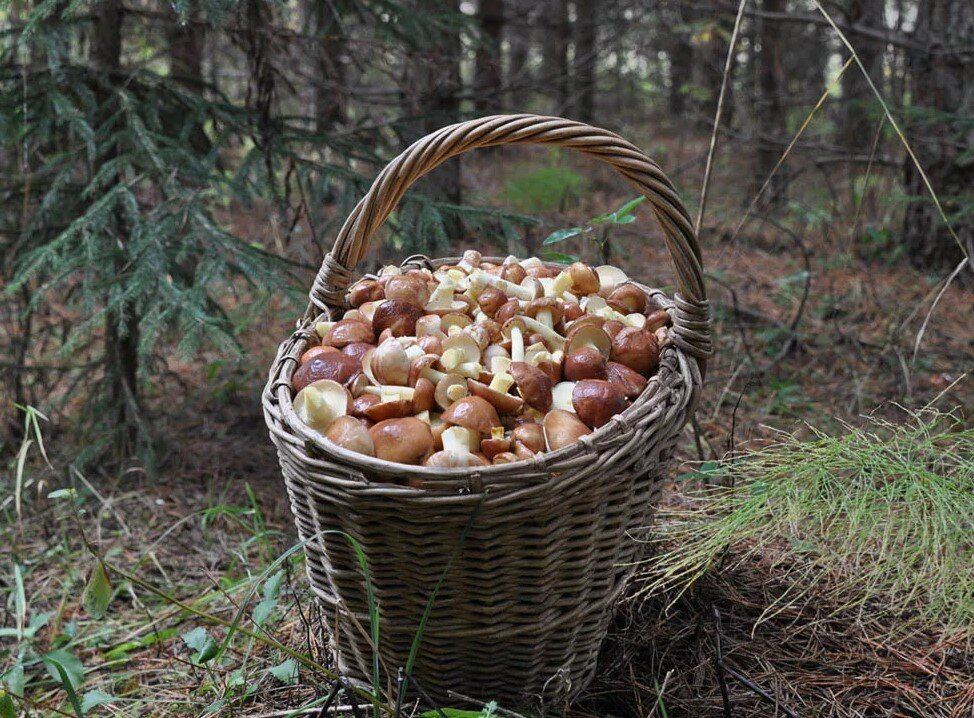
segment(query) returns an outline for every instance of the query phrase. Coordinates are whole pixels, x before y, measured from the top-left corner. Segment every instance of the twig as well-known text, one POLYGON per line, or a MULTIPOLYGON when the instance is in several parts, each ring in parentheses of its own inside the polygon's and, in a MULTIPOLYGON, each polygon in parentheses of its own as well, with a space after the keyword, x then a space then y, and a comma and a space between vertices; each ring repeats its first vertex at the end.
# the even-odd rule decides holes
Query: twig
POLYGON ((721 634, 719 619, 719 615, 716 607, 711 604, 712 618, 715 629, 715 655, 714 662, 721 694, 724 714, 725 718, 733 718, 732 707, 730 701, 729 693, 724 673, 723 661, 722 657, 721 634))
POLYGON ((723 112, 724 104, 735 51, 737 37, 739 32, 747 0, 741 0, 738 9, 728 49, 715 117, 706 163, 700 202, 695 227, 695 234, 699 236, 705 211, 714 155, 723 112))
POLYGON ((432 700, 428 693, 424 690, 420 683, 416 680, 414 676, 410 674, 406 674, 406 677, 409 681, 416 689, 424 700, 437 711, 440 718, 448 718, 441 708, 437 706, 437 702, 432 700))

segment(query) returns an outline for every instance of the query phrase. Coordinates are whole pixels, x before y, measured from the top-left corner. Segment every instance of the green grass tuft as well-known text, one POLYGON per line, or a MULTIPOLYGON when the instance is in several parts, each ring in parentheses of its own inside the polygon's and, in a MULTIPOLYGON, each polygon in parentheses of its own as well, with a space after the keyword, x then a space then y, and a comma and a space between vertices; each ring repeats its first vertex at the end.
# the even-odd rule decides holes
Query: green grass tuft
POLYGON ((813 428, 814 436, 807 441, 794 436, 711 469, 707 478, 733 487, 708 487, 688 495, 688 505, 662 516, 656 540, 662 551, 644 564, 642 593, 670 590, 684 591, 726 556, 733 555, 735 562, 771 561, 793 589, 767 612, 771 615, 788 604, 815 596, 833 601, 836 609, 892 618, 907 631, 917 618, 949 630, 973 631, 974 612, 974 429, 962 429, 951 416, 928 410, 911 414, 901 425, 870 417, 863 427, 847 427, 841 436, 829 436, 813 428))

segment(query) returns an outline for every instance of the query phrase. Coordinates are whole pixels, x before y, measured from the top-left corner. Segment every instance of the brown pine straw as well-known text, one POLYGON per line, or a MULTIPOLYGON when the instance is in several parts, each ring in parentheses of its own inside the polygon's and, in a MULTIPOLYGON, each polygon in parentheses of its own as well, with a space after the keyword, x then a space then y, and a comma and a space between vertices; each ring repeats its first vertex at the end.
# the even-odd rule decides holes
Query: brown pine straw
MULTIPOLYGON (((301 539, 322 535, 306 546, 309 579, 325 613, 337 618, 331 637, 342 669, 359 680, 370 681, 375 667, 367 585, 348 539, 322 531, 341 531, 357 540, 365 554, 381 616, 378 661, 381 685, 394 684, 397 669, 405 666, 427 603, 449 566, 449 574, 439 589, 411 678, 437 700, 447 699, 449 690, 479 699, 564 701, 578 693, 591 679, 615 601, 624 588, 640 546, 633 535, 648 528, 663 484, 665 465, 698 400, 711 345, 709 312, 698 245, 690 217, 665 173, 635 146, 610 132, 565 119, 530 115, 491 116, 446 127, 416 142, 386 167, 347 219, 314 282, 309 306, 295 333, 279 347, 262 400, 301 539), (673 320, 672 340, 646 390, 626 411, 575 444, 522 462, 474 469, 441 470, 396 464, 341 449, 301 422, 292 408, 291 376, 319 317, 340 316, 353 269, 366 254, 370 242, 411 184, 446 160, 469 150, 507 144, 541 144, 570 148, 611 165, 648 200, 662 228, 678 282, 673 298, 643 286, 653 306, 667 308, 673 320), (461 534, 467 535, 460 554, 452 559, 461 534), (408 480, 422 489, 401 485, 408 480)), ((458 260, 410 258, 404 265, 432 267, 458 260)))
POLYGON ((786 716, 790 712, 804 718, 860 718, 866 716, 889 716, 893 718, 968 718, 974 714, 974 648, 969 639, 927 627, 904 636, 898 635, 898 626, 864 612, 840 611, 826 595, 827 586, 820 593, 802 586, 800 600, 787 600, 797 589, 779 576, 785 575, 770 556, 744 566, 728 556, 728 568, 718 568, 701 579, 692 591, 676 600, 665 594, 644 601, 636 598, 621 605, 602 652, 597 678, 571 711, 572 718, 612 715, 648 715, 659 699, 661 682, 667 677, 662 699, 669 716, 726 716, 728 703, 733 718, 786 716), (724 671, 729 703, 721 696, 717 651, 718 627, 724 665, 772 697, 772 703, 724 671), (768 606, 786 603, 776 615, 767 618, 768 606), (719 613, 719 624, 712 619, 715 608, 719 613))

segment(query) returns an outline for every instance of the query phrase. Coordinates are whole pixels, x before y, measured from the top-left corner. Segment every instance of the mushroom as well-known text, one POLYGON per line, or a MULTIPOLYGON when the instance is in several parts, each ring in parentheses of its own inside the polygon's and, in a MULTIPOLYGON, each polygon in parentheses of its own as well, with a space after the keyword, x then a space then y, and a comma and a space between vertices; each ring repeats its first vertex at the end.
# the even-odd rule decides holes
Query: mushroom
POLYGON ((617 320, 609 320, 602 323, 602 328, 611 339, 614 339, 619 332, 627 326, 617 320))
POLYGON ((616 287, 606 298, 609 306, 624 314, 629 314, 636 313, 641 314, 646 311, 648 300, 646 293, 634 284, 629 281, 616 287))
POLYGON ((412 400, 412 413, 417 414, 423 412, 427 412, 433 408, 435 400, 435 386, 432 381, 424 377, 419 377, 414 386, 414 392, 412 400))
POLYGON ((563 320, 567 322, 573 322, 586 314, 577 301, 562 301, 563 320))
POLYGON ((626 397, 622 389, 617 385, 604 380, 586 379, 576 383, 572 393, 572 405, 580 420, 592 428, 598 428, 604 425, 614 416, 624 411, 627 405, 626 397))
POLYGON ((469 393, 474 396, 480 397, 486 400, 495 407, 498 412, 502 414, 515 414, 520 411, 524 404, 524 400, 507 393, 494 389, 487 385, 472 379, 467 379, 467 386, 469 393))
POLYGON ((464 363, 479 363, 481 355, 481 349, 473 338, 465 333, 459 333, 448 337, 441 342, 443 352, 440 358, 440 363, 449 372, 464 363))
POLYGON ((566 340, 552 328, 528 316, 518 316, 508 321, 519 320, 523 323, 524 331, 539 334, 550 348, 554 350, 562 349, 566 340))
POLYGON ((413 417, 404 417, 381 421, 369 429, 369 434, 374 444, 376 457, 380 459, 407 464, 418 464, 433 451, 433 436, 429 425, 413 417))
POLYGON ((496 455, 492 460, 493 465, 498 465, 510 463, 513 463, 519 460, 515 454, 509 452, 505 452, 496 455))
POLYGON ((551 330, 562 321, 563 309, 561 303, 556 299, 552 297, 541 297, 530 302, 526 308, 526 314, 551 330))
POLYGON ((416 306, 422 309, 430 300, 430 291, 425 280, 419 278, 414 275, 391 276, 384 286, 385 300, 400 300, 416 306))
POLYGON ((564 378, 569 381, 578 381, 584 379, 606 379, 606 359, 597 349, 590 347, 580 347, 567 355, 564 364, 564 378))
POLYGON ((619 363, 610 361, 606 365, 607 380, 616 385, 621 389, 627 398, 633 399, 641 394, 647 386, 647 379, 639 373, 624 365, 619 363))
POLYGON ((371 354, 370 364, 372 375, 379 384, 405 386, 409 383, 410 362, 405 349, 398 341, 386 341, 378 346, 371 354))
POLYGON ((628 276, 621 270, 615 267, 608 265, 598 266, 595 271, 599 280, 600 287, 596 292, 603 297, 607 297, 618 286, 628 281, 628 276))
POLYGON ((418 338, 417 343, 424 352, 426 354, 441 355, 443 351, 441 340, 437 337, 432 335, 426 335, 418 338))
POLYGON ((316 431, 324 432, 333 420, 348 413, 352 404, 351 394, 340 383, 327 379, 322 379, 309 384, 297 393, 293 402, 294 411, 303 422, 316 431))
POLYGON ((478 305, 483 312, 488 316, 493 318, 497 312, 508 300, 507 296, 499 289, 492 287, 488 287, 483 289, 477 299, 478 305))
POLYGON ((356 308, 367 302, 371 302, 378 301, 384 298, 384 292, 383 288, 376 280, 370 279, 362 279, 353 285, 348 292, 347 299, 349 305, 356 308))
POLYGON ((572 328, 568 335, 564 349, 566 356, 569 356, 580 349, 589 348, 598 352, 603 358, 608 359, 611 353, 611 339, 602 326, 593 322, 588 322, 577 326, 573 324, 572 328))
POLYGON ((375 448, 368 430, 356 419, 347 415, 336 418, 325 433, 325 438, 343 448, 369 456, 375 456, 375 448))
POLYGON ((488 460, 492 460, 498 454, 511 451, 513 447, 513 442, 511 437, 506 437, 504 432, 503 427, 493 427, 491 437, 484 439, 480 442, 480 450, 488 460))
POLYGON ((613 340, 612 345, 611 359, 632 369, 645 376, 655 369, 658 364, 660 351, 659 344, 655 335, 642 329, 631 327, 626 327, 620 331, 613 340))
POLYGON ((442 413, 442 420, 448 424, 461 426, 478 432, 483 436, 491 436, 493 427, 500 426, 500 420, 496 410, 490 403, 481 397, 475 396, 468 396, 455 401, 442 413))
POLYGON ((571 279, 572 286, 576 295, 586 295, 599 293, 600 287, 600 282, 599 275, 589 266, 581 262, 577 262, 569 266, 567 271, 571 279))
POLYGON ((470 275, 470 284, 469 293, 475 299, 479 298, 480 293, 488 287, 496 288, 508 296, 525 301, 533 300, 543 292, 540 283, 525 285, 511 282, 478 269, 470 275))
POLYGON ((309 361, 323 354, 340 351, 334 347, 315 345, 303 352, 299 360, 299 364, 303 365, 309 361))
POLYGON ((524 267, 513 257, 508 257, 502 265, 499 276, 506 281, 516 284, 520 284, 527 275, 524 267))
POLYGON ((520 303, 517 299, 510 299, 498 309, 494 316, 494 320, 502 325, 519 313, 521 308, 520 303))
POLYGON ((532 452, 536 453, 544 451, 545 445, 543 428, 541 424, 530 422, 526 422, 520 424, 515 427, 512 433, 513 440, 520 443, 532 452))
POLYGON ((442 316, 440 322, 440 331, 447 336, 455 334, 471 324, 473 320, 465 314, 455 312, 451 312, 442 316))
POLYGON ((583 436, 592 433, 590 429, 573 413, 555 408, 544 417, 543 428, 546 446, 549 451, 554 451, 575 443, 583 436))
POLYGON ((434 401, 443 409, 448 409, 453 403, 462 398, 468 396, 469 391, 466 378, 457 374, 446 374, 437 382, 434 393, 434 401))
POLYGON ((525 362, 513 361, 510 368, 510 372, 521 396, 530 406, 543 413, 547 412, 551 406, 552 396, 552 383, 548 375, 539 369, 525 362))
POLYGON ((365 342, 354 342, 346 345, 340 352, 360 362, 365 353, 374 347, 372 344, 365 342))
POLYGON ((668 312, 664 309, 658 309, 647 315, 645 323, 642 327, 648 331, 654 332, 658 329, 667 326, 671 324, 671 318, 668 312))
POLYGON ((493 367, 493 360, 496 358, 510 359, 510 354, 504 347, 498 344, 490 344, 481 352, 481 362, 484 366, 489 368, 492 372, 496 373, 493 367))
POLYGON ((354 399, 350 413, 354 417, 359 419, 368 417, 367 410, 374 405, 381 403, 381 398, 377 395, 363 393, 354 399))
POLYGON ((552 389, 552 408, 557 409, 574 412, 574 408, 572 404, 572 395, 576 382, 564 381, 554 385, 552 389))
POLYGON ((322 337, 321 342, 322 346, 330 346, 340 349, 349 344, 361 342, 371 343, 375 341, 375 335, 372 328, 364 322, 353 320, 341 320, 333 325, 322 337))
POLYGON ((384 301, 376 308, 372 318, 372 322, 374 329, 380 332, 386 329, 390 329, 393 336, 414 336, 416 321, 425 314, 423 308, 399 299, 390 299, 384 301))
POLYGON ((342 384, 346 384, 354 380, 362 371, 361 364, 343 353, 337 351, 322 353, 297 368, 292 377, 292 387, 299 392, 312 383, 321 380, 330 380, 342 384))
POLYGON ((439 468, 461 468, 471 466, 481 466, 489 464, 488 460, 479 454, 471 453, 471 437, 479 444, 479 438, 474 431, 458 426, 452 426, 443 431, 441 437, 443 449, 430 456, 425 462, 424 466, 439 468))
POLYGON ((441 329, 442 318, 436 314, 428 314, 421 317, 417 320, 414 328, 416 337, 420 338, 427 335, 436 337, 440 339, 445 338, 445 334, 441 329))
POLYGON ((482 257, 481 253, 475 250, 465 250, 461 260, 456 266, 468 274, 469 274, 479 267, 481 263, 482 257))
POLYGON ((503 337, 511 342, 510 353, 512 361, 523 361, 525 357, 524 346, 524 335, 526 327, 523 317, 512 317, 505 322, 502 328, 502 333, 503 337))

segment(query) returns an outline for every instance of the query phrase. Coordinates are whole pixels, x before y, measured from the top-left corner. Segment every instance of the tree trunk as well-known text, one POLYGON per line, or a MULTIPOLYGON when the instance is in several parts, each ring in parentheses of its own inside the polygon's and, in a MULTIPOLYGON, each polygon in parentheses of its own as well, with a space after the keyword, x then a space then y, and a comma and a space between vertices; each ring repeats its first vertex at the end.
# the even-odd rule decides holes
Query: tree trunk
MULTIPOLYGON (((138 442, 140 414, 138 376, 139 317, 135 305, 127 304, 106 313, 105 324, 105 363, 106 379, 116 387, 118 393, 114 398, 114 420, 118 428, 116 436, 116 450, 121 454, 130 454, 138 442)), ((123 7, 121 0, 106 0, 95 5, 89 51, 89 58, 94 70, 103 75, 106 83, 112 85, 120 83, 123 7)), ((116 240, 123 247, 128 238, 128 229, 122 213, 117 211, 115 224, 116 240)), ((113 102, 110 91, 98 86, 99 104, 102 109, 113 102)), ((113 159, 117 151, 112 150, 99 157, 98 170, 113 159)), ((121 251, 115 261, 115 269, 120 274, 124 273, 125 259, 121 251)))
POLYGON ((573 75, 575 82, 574 115, 583 122, 592 122, 594 118, 596 81, 597 57, 596 39, 598 24, 599 4, 598 0, 577 0, 576 4, 575 39, 575 49, 573 67, 573 75))
MULTIPOLYGON (((402 86, 404 107, 409 116, 406 128, 407 140, 411 141, 445 126, 460 121, 459 96, 461 88, 460 61, 462 49, 459 31, 455 30, 439 30, 427 38, 425 44, 414 49, 407 60, 405 77, 402 86)), ((421 182, 422 191, 437 200, 453 204, 462 204, 461 169, 459 158, 453 158, 439 167, 421 182)), ((418 0, 415 7, 419 12, 436 13, 460 12, 458 0, 418 0)), ((447 222, 447 234, 459 233, 459 222, 447 222)))
POLYGON ((170 75, 180 82, 187 84, 201 83, 203 79, 203 54, 205 46, 205 25, 201 20, 198 10, 187 11, 185 18, 180 18, 175 11, 171 11, 172 23, 167 29, 170 64, 170 75))
POLYGON ((343 9, 341 0, 311 0, 315 39, 315 66, 317 70, 317 78, 314 84, 315 124, 317 134, 323 134, 345 120, 347 107, 344 66, 342 60, 346 47, 346 40, 341 15, 343 9))
POLYGON ((669 83, 668 100, 670 115, 675 118, 682 118, 687 108, 687 87, 692 81, 693 57, 693 48, 690 42, 687 29, 681 26, 686 25, 686 19, 679 16, 683 9, 680 5, 672 17, 668 14, 662 15, 664 22, 670 27, 665 31, 667 35, 667 51, 669 62, 669 68, 668 79, 669 83))
MULTIPOLYGON (((702 86, 707 90, 707 99, 703 104, 702 125, 709 130, 715 117, 722 85, 728 49, 728 37, 732 29, 732 21, 718 3, 710 0, 708 9, 694 11, 700 18, 709 20, 709 26, 699 34, 700 40, 696 55, 696 63, 700 69, 702 86)), ((722 125, 731 126, 734 110, 732 94, 728 91, 725 101, 722 118, 722 125)))
MULTIPOLYGON (((760 21, 759 83, 760 99, 757 108, 759 133, 754 180, 756 191, 770 175, 780 155, 780 141, 784 139, 785 129, 784 75, 782 60, 781 27, 779 22, 765 18, 760 21)), ((779 205, 783 197, 782 189, 775 176, 765 192, 762 201, 773 206, 779 205)), ((785 0, 762 0, 762 10, 771 13, 785 12, 785 0)))
POLYGON ((571 34, 567 0, 546 0, 547 10, 541 23, 542 39, 542 84, 546 94, 554 99, 554 114, 559 115, 567 112, 570 102, 570 93, 568 56, 571 34))
MULTIPOLYGON (((869 109, 876 106, 876 100, 865 77, 856 65, 846 71, 842 79, 843 104, 838 136, 840 143, 849 148, 861 150, 868 147, 876 130, 877 118, 869 109)), ((846 20, 849 24, 860 24, 880 30, 886 30, 885 15, 886 0, 846 0, 844 8, 846 20)), ((859 36, 855 41, 856 50, 869 76, 878 87, 882 87, 885 43, 859 36)))
POLYGON ((503 0, 478 0, 477 17, 481 36, 476 55, 475 78, 475 106, 480 113, 496 112, 500 109, 503 85, 501 40, 504 21, 504 13, 503 0))
POLYGON ((525 112, 527 98, 527 89, 532 80, 528 58, 531 45, 531 31, 528 21, 530 9, 523 1, 507 0, 508 16, 504 26, 504 35, 509 46, 508 65, 506 77, 507 92, 505 99, 505 109, 509 112, 525 112))
MULTIPOLYGON (((974 56, 969 52, 974 43, 974 4, 967 0, 926 0, 920 3, 914 38, 925 50, 915 51, 911 58, 912 98, 915 106, 927 110, 925 117, 907 128, 910 142, 960 240, 971 253, 974 248, 974 215, 972 211, 974 180, 974 163, 970 159, 974 146, 970 120, 974 113, 974 56)), ((914 266, 924 269, 944 269, 954 267, 960 260, 963 253, 944 225, 935 206, 929 196, 922 179, 907 157, 905 163, 905 191, 913 198, 907 208, 904 223, 904 239, 909 259, 914 266)))

